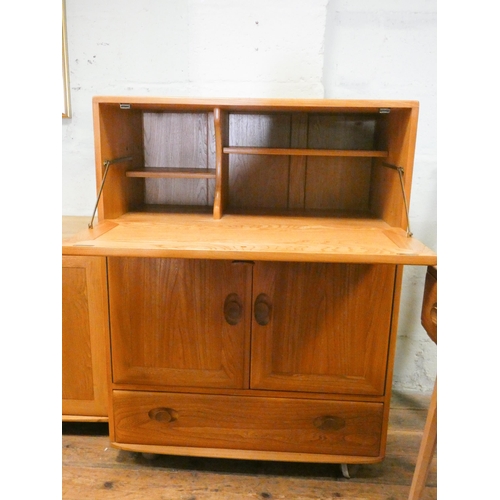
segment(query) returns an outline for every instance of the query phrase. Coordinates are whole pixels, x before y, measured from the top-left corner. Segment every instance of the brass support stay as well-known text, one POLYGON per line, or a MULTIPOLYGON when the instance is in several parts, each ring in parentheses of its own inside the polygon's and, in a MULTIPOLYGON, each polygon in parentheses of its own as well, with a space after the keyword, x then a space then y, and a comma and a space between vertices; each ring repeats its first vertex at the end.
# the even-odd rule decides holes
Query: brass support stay
POLYGON ((404 176, 404 168, 399 166, 393 165, 385 162, 381 164, 385 167, 390 168, 397 171, 399 175, 400 182, 403 198, 405 209, 406 216, 407 220, 407 237, 411 237, 414 235, 411 231, 410 226, 409 209, 405 192, 403 176, 404 176))
POLYGON ((110 165, 127 161, 131 161, 133 157, 129 156, 130 157, 124 157, 118 158, 111 160, 105 160, 103 164, 104 170, 103 176, 99 190, 97 199, 92 216, 90 223, 88 225, 89 228, 92 229, 95 216, 97 211, 98 205, 104 186, 110 165))

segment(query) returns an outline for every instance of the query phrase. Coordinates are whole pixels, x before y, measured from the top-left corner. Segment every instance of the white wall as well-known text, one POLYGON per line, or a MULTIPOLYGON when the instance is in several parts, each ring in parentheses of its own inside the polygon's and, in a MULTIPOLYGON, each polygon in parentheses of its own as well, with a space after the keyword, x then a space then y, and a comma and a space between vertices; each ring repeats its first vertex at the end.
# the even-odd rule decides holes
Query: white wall
MULTIPOLYGON (((93 95, 126 95, 226 97, 371 98, 419 100, 421 105, 411 208, 411 226, 416 238, 436 250, 436 0, 418 0, 403 2, 396 0, 199 0, 85 0, 66 0, 72 117, 62 123, 62 214, 67 215, 91 215, 95 202, 95 182, 91 99, 93 95)), ((405 273, 394 383, 395 388, 430 392, 435 376, 436 350, 419 323, 425 269, 407 267, 405 273)))
POLYGON ((91 101, 92 95, 133 95, 218 97, 323 97, 322 75, 323 61, 323 45, 327 0, 247 0, 132 0, 125 2, 121 0, 66 0, 72 119, 63 122, 63 185, 62 212, 66 215, 86 215, 92 212, 95 202, 95 185, 91 101))
MULTIPOLYGON (((414 169, 410 215, 410 224, 415 237, 436 251, 437 209, 437 78, 436 43, 437 37, 436 0, 414 0, 408 3, 397 0, 329 0, 327 11, 323 80, 326 98, 381 99, 405 99, 420 101, 419 124, 414 169)), ((430 340, 420 324, 420 317, 425 268, 418 266, 405 268, 394 378, 394 386, 400 389, 413 389, 427 392, 432 390, 436 373, 436 347, 430 340)))

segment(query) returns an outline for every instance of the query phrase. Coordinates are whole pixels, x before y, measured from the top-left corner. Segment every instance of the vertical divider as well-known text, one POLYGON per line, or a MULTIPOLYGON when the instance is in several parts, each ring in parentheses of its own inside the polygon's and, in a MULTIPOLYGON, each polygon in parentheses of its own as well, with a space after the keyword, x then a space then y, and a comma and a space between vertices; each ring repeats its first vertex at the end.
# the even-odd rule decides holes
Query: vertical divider
POLYGON ((223 153, 223 149, 224 145, 227 141, 228 135, 228 116, 227 112, 223 111, 219 108, 214 108, 215 135, 216 157, 216 181, 213 212, 213 217, 218 220, 222 217, 227 204, 229 184, 229 160, 228 155, 223 153))

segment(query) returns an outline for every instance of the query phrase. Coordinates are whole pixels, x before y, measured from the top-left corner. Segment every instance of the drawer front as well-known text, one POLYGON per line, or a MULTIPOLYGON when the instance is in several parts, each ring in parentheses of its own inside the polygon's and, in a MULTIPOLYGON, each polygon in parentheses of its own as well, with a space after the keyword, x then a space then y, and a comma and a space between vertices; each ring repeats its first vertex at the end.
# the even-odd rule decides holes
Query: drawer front
POLYGON ((115 439, 118 443, 150 445, 179 446, 287 452, 311 453, 375 457, 379 455, 383 420, 383 403, 338 402, 298 399, 237 396, 184 394, 125 391, 113 391, 113 402, 115 439))

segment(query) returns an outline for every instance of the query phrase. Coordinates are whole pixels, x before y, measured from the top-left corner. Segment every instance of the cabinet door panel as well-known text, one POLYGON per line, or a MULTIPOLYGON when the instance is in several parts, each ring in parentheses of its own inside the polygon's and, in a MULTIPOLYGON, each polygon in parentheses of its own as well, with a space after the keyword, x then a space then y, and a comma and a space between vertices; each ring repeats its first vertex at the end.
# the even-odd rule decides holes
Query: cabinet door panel
POLYGON ((106 276, 106 263, 104 257, 92 257, 64 256, 62 264, 62 401, 63 418, 70 417, 75 420, 79 417, 107 417, 107 383, 106 360, 106 342, 108 342, 108 318, 106 276))
POLYGON ((254 310, 252 348, 251 387, 261 389, 380 395, 384 393, 387 354, 390 332, 395 272, 395 265, 322 264, 318 263, 263 263, 255 263, 254 276, 254 310))
POLYGON ((113 382, 118 383, 155 384, 167 386, 219 387, 248 387, 248 354, 251 302, 251 265, 226 261, 181 259, 129 258, 109 258, 109 281, 113 374, 113 382))

